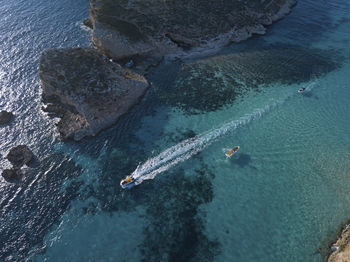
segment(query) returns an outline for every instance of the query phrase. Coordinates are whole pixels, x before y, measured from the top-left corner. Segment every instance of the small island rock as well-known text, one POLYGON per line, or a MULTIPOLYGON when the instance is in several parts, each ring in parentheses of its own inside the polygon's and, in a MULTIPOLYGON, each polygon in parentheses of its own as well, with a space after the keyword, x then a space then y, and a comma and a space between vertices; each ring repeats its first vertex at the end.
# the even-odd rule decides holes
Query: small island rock
POLYGON ((7 124, 12 121, 13 117, 14 117, 13 113, 12 113, 4 110, 0 112, 0 125, 5 124, 7 124))
POLYGON ((11 149, 10 151, 6 157, 11 163, 14 167, 15 168, 19 168, 23 166, 23 165, 27 165, 34 159, 34 155, 29 148, 25 145, 20 145, 11 149))

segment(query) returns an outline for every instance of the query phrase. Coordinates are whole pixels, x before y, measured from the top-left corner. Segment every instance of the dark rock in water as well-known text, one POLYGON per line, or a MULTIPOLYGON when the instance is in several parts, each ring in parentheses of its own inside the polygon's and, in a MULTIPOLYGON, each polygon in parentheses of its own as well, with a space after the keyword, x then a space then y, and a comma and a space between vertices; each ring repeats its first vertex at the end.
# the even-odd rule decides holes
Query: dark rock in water
POLYGON ((237 0, 206 1, 188 0, 158 1, 120 0, 90 0, 90 18, 94 27, 93 38, 94 45, 111 57, 116 58, 130 57, 136 55, 157 53, 165 55, 170 53, 186 51, 192 48, 215 46, 219 47, 232 42, 238 42, 246 39, 255 34, 265 34, 266 26, 282 18, 288 14, 296 3, 296 0, 276 0, 272 1, 256 0, 245 1, 237 0))
POLYGON ((3 170, 2 175, 5 179, 12 180, 16 180, 21 178, 22 177, 22 173, 20 169, 18 168, 14 168, 10 169, 7 169, 3 170))
POLYGON ((90 18, 86 18, 85 20, 84 18, 83 24, 88 27, 92 29, 93 29, 93 25, 91 19, 90 18))
POLYGON ((23 166, 23 165, 27 165, 34 159, 34 155, 29 148, 25 145, 20 145, 11 149, 10 151, 6 157, 11 163, 14 167, 15 168, 19 168, 23 166))
POLYGON ((13 113, 9 112, 3 110, 3 111, 0 112, 0 125, 5 124, 7 124, 12 121, 13 117, 14 117, 13 113))
POLYGON ((86 136, 93 136, 103 129, 107 128, 116 123, 120 116, 128 112, 132 106, 138 103, 148 87, 148 82, 144 77, 111 61, 94 49, 71 48, 69 49, 46 50, 42 55, 40 59, 39 76, 42 83, 42 100, 48 104, 44 110, 61 118, 58 127, 60 134, 63 139, 73 138, 75 140, 79 140, 86 136))

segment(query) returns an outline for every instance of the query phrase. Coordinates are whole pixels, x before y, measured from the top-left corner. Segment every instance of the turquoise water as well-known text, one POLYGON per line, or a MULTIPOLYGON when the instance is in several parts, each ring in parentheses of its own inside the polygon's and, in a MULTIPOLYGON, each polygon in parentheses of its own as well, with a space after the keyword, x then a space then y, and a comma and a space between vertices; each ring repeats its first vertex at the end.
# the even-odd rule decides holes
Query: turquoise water
MULTIPOLYGON (((300 2, 288 17, 270 27, 267 34, 223 49, 212 55, 184 61, 166 61, 149 73, 148 78, 154 83, 143 100, 115 126, 90 139, 77 143, 62 143, 55 138, 54 124, 45 115, 31 112, 26 113, 37 123, 45 123, 50 132, 44 137, 42 129, 33 127, 33 137, 40 137, 39 142, 31 140, 32 136, 20 133, 23 141, 30 141, 41 161, 22 182, 13 185, 1 180, 3 215, 0 240, 7 244, 1 249, 0 258, 8 262, 17 258, 38 261, 324 261, 318 249, 323 241, 333 234, 340 223, 350 217, 349 179, 350 169, 350 102, 350 73, 349 39, 350 33, 350 5, 341 1, 319 2, 305 0, 300 2), (129 190, 121 190, 119 180, 132 173, 144 179, 143 183, 129 190), (235 145, 240 145, 238 156, 227 160, 225 152, 235 145), (306 86, 306 91, 301 94, 296 90, 306 86), (30 211, 23 211, 23 201, 26 207, 30 207, 30 211)), ((83 44, 88 45, 89 32, 82 30, 76 21, 72 28, 83 44)), ((11 133, 11 126, 0 130, 2 139, 8 149, 16 140, 16 136, 6 137, 4 132, 11 133)), ((39 109, 29 98, 40 100, 38 91, 33 92, 28 86, 28 104, 39 109)), ((71 12, 82 13, 71 20, 83 17, 87 10, 78 6, 71 12)), ((11 107, 19 98, 5 98, 5 107, 11 107)), ((35 69, 26 68, 33 80, 37 81, 35 69)), ((67 46, 75 44, 68 41, 67 46)))

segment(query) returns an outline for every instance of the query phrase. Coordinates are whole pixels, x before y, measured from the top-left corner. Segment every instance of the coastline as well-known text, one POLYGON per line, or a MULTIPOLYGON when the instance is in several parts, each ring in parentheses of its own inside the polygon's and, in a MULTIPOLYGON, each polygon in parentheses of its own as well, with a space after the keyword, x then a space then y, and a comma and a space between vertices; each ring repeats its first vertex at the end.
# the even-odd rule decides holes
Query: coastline
MULTIPOLYGON (((106 10, 107 1, 102 0, 90 0, 90 21, 84 20, 84 24, 93 30, 92 42, 97 50, 95 56, 103 57, 105 64, 114 64, 109 66, 128 73, 123 75, 133 75, 144 83, 148 82, 144 77, 150 67, 155 66, 161 62, 163 58, 188 58, 216 52, 220 48, 226 45, 243 41, 251 37, 255 34, 262 35, 266 33, 266 27, 274 22, 283 18, 288 15, 296 4, 296 0, 281 0, 276 4, 271 2, 265 6, 266 10, 260 9, 253 5, 249 8, 243 4, 244 11, 234 10, 228 13, 233 21, 235 12, 241 14, 243 21, 226 32, 216 32, 217 26, 208 29, 212 36, 209 40, 200 30, 197 36, 189 37, 185 35, 199 31, 192 25, 183 27, 178 25, 176 20, 165 25, 159 32, 154 29, 158 23, 145 25, 142 29, 139 24, 124 20, 120 20, 118 10, 106 10), (131 69, 125 67, 126 61, 132 61, 131 69), (176 32, 183 29, 185 36, 176 32), (271 14, 265 10, 275 11, 271 14), (169 27, 170 31, 163 31, 169 27), (122 28, 118 23, 126 27, 122 28), (187 29, 191 27, 195 29, 187 29)), ((39 74, 43 87, 42 101, 49 104, 42 109, 51 115, 61 118, 57 126, 62 139, 73 139, 78 141, 87 136, 94 136, 99 132, 117 123, 119 117, 129 111, 134 105, 138 103, 145 92, 146 87, 135 93, 126 84, 122 84, 129 95, 123 98, 119 97, 117 104, 112 104, 117 100, 112 96, 108 95, 105 102, 110 105, 109 109, 90 106, 96 102, 91 102, 89 106, 82 100, 82 91, 87 83, 83 78, 79 80, 79 76, 75 76, 67 82, 64 76, 67 72, 64 67, 58 70, 51 66, 56 58, 44 58, 48 52, 44 52, 40 61, 40 69, 39 74), (58 90, 68 89, 73 90, 75 85, 81 86, 69 95, 58 90), (110 109, 119 105, 123 108, 118 111, 110 109), (49 67, 51 72, 47 76, 43 71, 49 67), (100 114, 99 111, 107 111, 110 113, 100 114)), ((153 4, 147 11, 162 10, 156 17, 168 19, 170 10, 163 10, 161 4, 153 4)), ((101 84, 109 87, 112 83, 103 83, 101 84)), ((90 77, 90 84, 97 82, 90 77)), ((221 8, 225 7, 230 2, 225 2, 221 8)), ((68 64, 69 58, 67 57, 64 63, 68 64)), ((137 12, 137 8, 129 12, 137 12)), ((180 2, 173 5, 181 6, 180 2)), ((103 93, 102 88, 96 87, 103 93)), ((102 81, 109 78, 106 76, 102 81)), ((118 80, 122 81, 123 77, 118 80)), ((99 70, 103 74, 107 74, 99 70)))
POLYGON ((78 141, 87 136, 95 136, 102 130, 112 125, 134 105, 139 102, 149 85, 147 80, 142 76, 130 70, 110 61, 94 49, 71 48, 69 49, 50 49, 43 52, 40 59, 39 75, 42 83, 42 101, 48 105, 43 110, 60 119, 57 125, 59 131, 62 139, 73 139, 78 141))
POLYGON ((328 253, 326 257, 326 261, 329 262, 340 262, 349 261, 350 257, 350 227, 349 229, 350 223, 350 219, 345 222, 341 224, 341 225, 337 231, 336 236, 336 241, 332 241, 328 246, 328 253))

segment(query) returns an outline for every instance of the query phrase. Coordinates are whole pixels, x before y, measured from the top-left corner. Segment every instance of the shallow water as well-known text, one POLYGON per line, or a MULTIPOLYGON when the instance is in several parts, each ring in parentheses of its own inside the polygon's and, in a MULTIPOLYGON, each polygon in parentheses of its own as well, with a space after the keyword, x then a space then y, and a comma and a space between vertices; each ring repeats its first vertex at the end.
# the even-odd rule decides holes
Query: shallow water
MULTIPOLYGON (((318 248, 350 214, 348 190, 349 185, 350 137, 347 131, 350 127, 349 80, 350 61, 348 40, 350 35, 349 4, 339 1, 328 2, 300 1, 290 16, 270 27, 267 34, 220 50, 217 54, 192 60, 172 62, 166 61, 147 75, 153 84, 143 100, 115 126, 92 138, 76 143, 71 142, 63 143, 58 140, 53 120, 40 111, 40 83, 37 75, 38 59, 42 50, 49 47, 90 46, 90 33, 80 23, 88 14, 88 1, 59 1, 47 2, 2 1, 0 30, 1 66, 0 70, 1 108, 15 112, 16 118, 12 125, 0 128, 1 152, 4 156, 13 145, 27 143, 39 158, 22 181, 12 184, 0 179, 0 239, 1 243, 0 260, 71 261, 323 261, 318 248), (145 179, 142 184, 129 190, 121 190, 119 180, 134 172, 145 179), (236 144, 241 147, 237 156, 228 160, 224 153, 236 144), (301 86, 308 89, 302 94, 296 92, 301 86)), ((7 162, 1 159, 2 166, 8 166, 7 162)))

